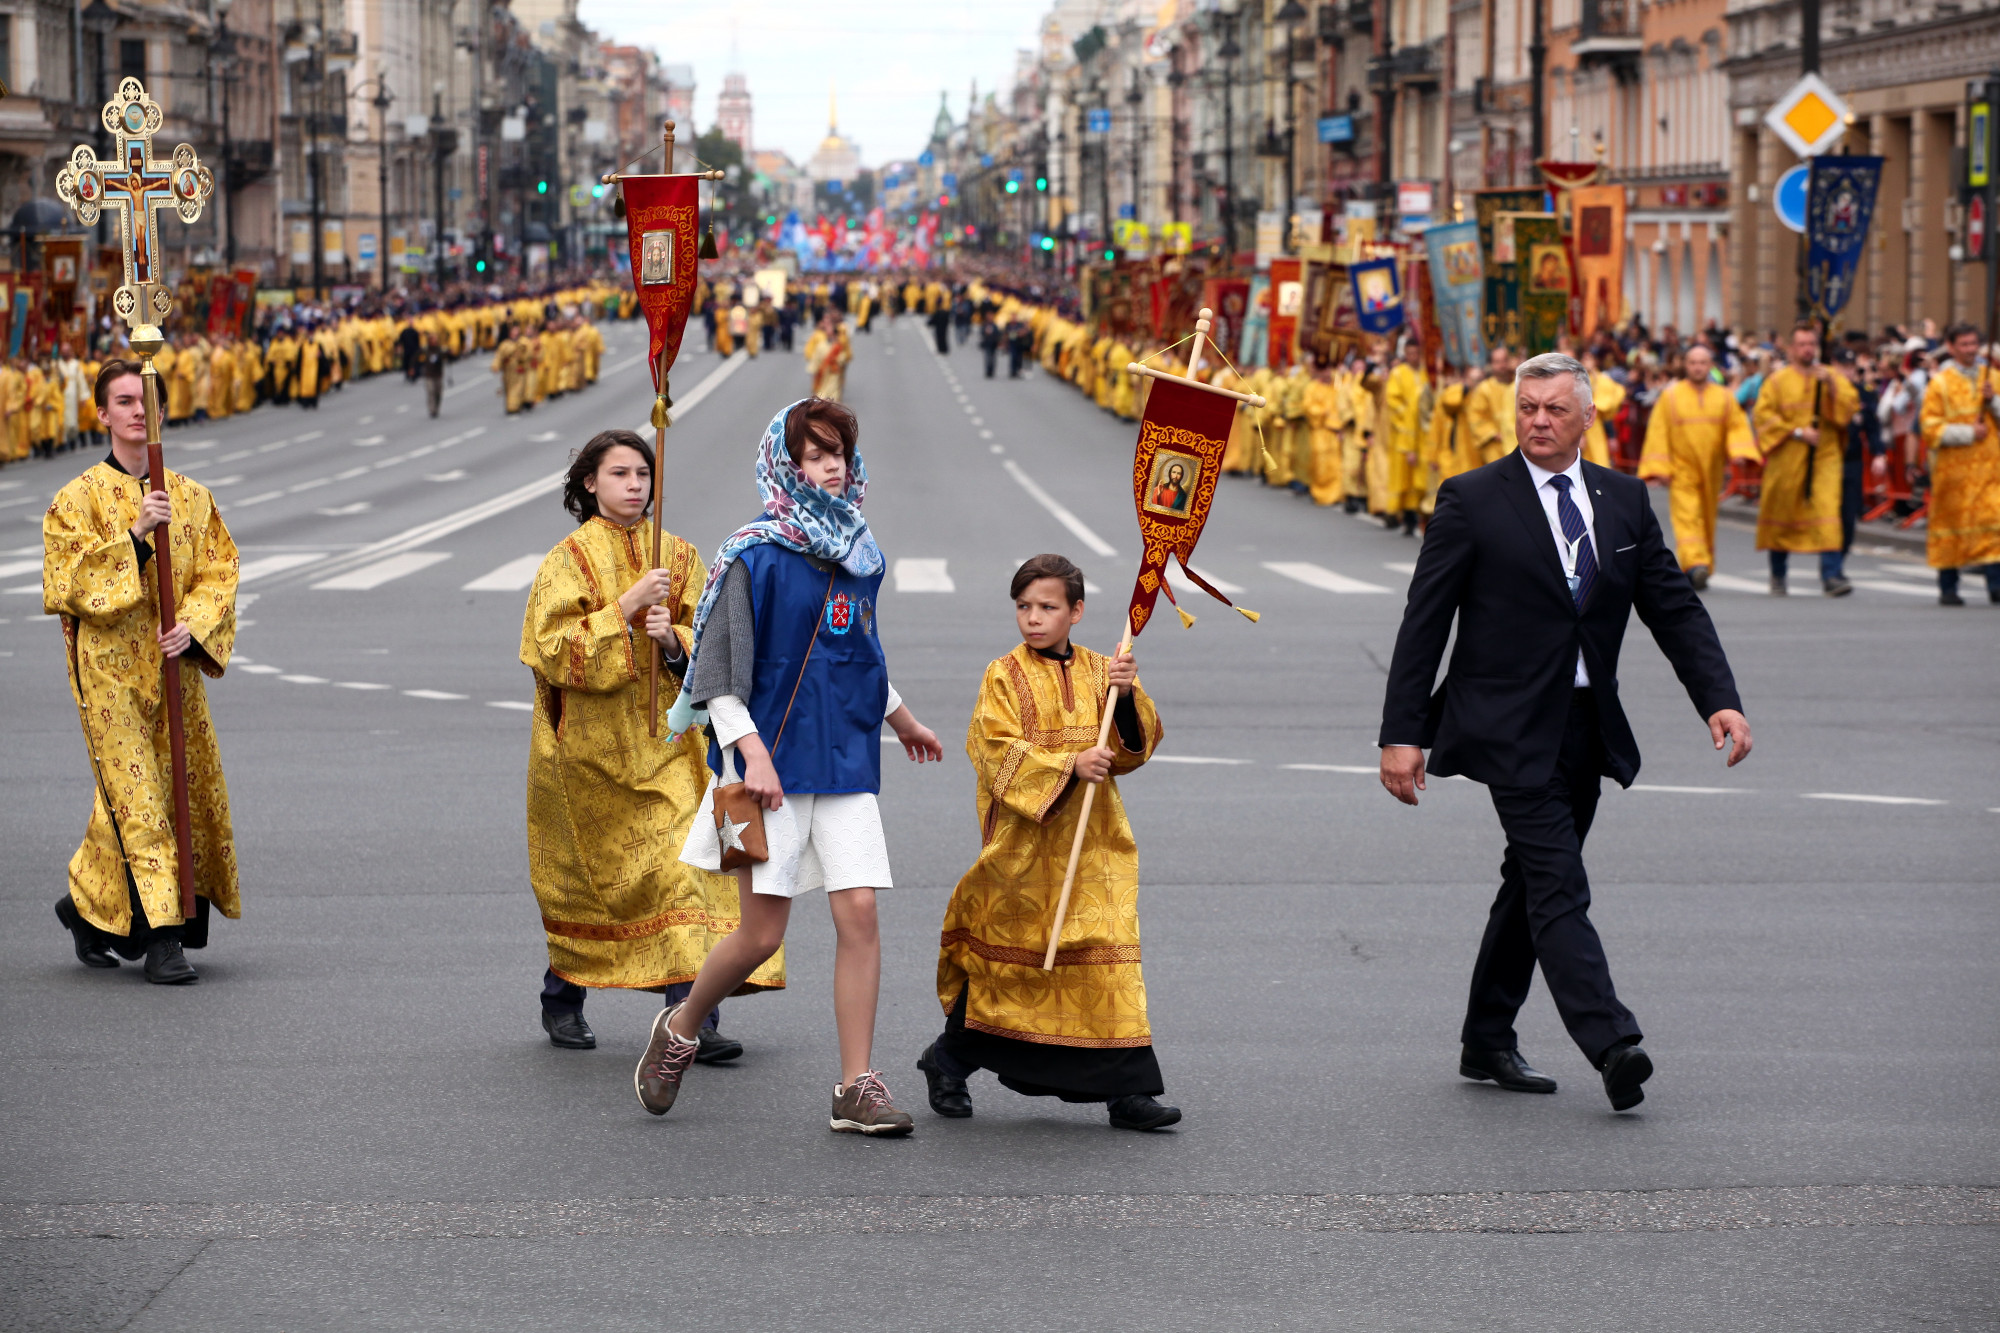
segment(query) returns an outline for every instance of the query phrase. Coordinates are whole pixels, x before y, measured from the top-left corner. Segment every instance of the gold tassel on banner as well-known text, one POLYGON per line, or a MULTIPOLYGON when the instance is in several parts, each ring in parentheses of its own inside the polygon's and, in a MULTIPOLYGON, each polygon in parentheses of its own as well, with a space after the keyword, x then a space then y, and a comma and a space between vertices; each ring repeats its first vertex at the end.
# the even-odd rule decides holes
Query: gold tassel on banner
POLYGON ((1239 606, 1233 608, 1253 623, 1257 623, 1261 618, 1260 614, 1252 610, 1239 606))
POLYGON ((1174 608, 1182 623, 1184 628, 1192 628, 1196 622, 1197 618, 1180 607, 1176 602, 1174 608))
POLYGON ((699 249, 699 258, 704 259, 714 259, 719 258, 713 232, 712 210, 699 249))

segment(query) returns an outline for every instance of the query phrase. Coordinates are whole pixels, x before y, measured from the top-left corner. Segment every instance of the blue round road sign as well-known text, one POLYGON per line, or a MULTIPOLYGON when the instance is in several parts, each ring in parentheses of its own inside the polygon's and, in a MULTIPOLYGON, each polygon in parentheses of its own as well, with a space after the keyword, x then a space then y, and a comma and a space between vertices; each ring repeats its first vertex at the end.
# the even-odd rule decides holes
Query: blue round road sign
POLYGON ((1806 228, 1810 163, 1802 163, 1783 173, 1773 192, 1773 207, 1780 221, 1789 229, 1802 234, 1806 228))

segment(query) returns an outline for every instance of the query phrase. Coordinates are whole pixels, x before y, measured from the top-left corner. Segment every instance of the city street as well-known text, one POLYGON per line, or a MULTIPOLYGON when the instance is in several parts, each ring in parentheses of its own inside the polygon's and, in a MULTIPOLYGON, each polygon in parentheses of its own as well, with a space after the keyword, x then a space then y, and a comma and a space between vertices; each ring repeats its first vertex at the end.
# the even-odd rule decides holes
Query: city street
MULTIPOLYGON (((963 734, 983 666, 1017 641, 1006 582, 1021 558, 1059 550, 1092 579, 1081 642, 1109 650, 1139 561, 1129 475, 1135 430, 1044 373, 987 381, 969 344, 939 358, 915 318, 857 335, 847 382, 871 483, 865 511, 891 564, 880 613, 895 687, 946 744, 944 765, 916 767, 886 748, 882 805, 897 886, 882 898, 884 973, 876 1062, 918 1130, 901 1142, 830 1134, 832 929, 817 897, 798 904, 785 991, 726 1002, 721 1027, 748 1047, 734 1066, 694 1068, 671 1116, 647 1116, 631 1090, 656 995, 599 992, 588 1001, 596 1051, 553 1050, 537 1021, 545 942, 528 879, 523 821, 531 678, 517 655, 524 595, 540 558, 571 529, 555 481, 590 434, 648 416, 643 323, 612 324, 599 385, 507 418, 481 356, 461 362, 438 421, 399 375, 168 435, 168 464, 213 488, 244 558, 237 658, 209 690, 233 802, 245 914, 216 924, 196 988, 148 987, 136 966, 88 972, 52 915, 93 796, 55 619, 40 614, 40 510, 93 456, 77 453, 0 471, 0 712, 8 721, 0 836, 5 1156, 0 1175, 0 1329, 828 1329, 1850 1330, 2000 1327, 2000 689, 2000 605, 1942 610, 1920 548, 1867 535, 1849 562, 1855 595, 1823 599, 1810 557, 1775 600, 1740 504, 1728 507, 1709 604, 1757 737, 1753 758, 1727 772, 1667 664, 1634 620, 1619 685, 1647 762, 1633 790, 1608 789, 1588 849, 1597 925, 1658 1070, 1637 1113, 1616 1116, 1538 983, 1521 1020, 1524 1054, 1562 1084, 1555 1097, 1516 1096, 1457 1076, 1459 1019, 1502 848, 1488 795, 1469 781, 1435 781, 1417 810, 1395 804, 1374 776, 1383 682, 1418 541, 1243 477, 1224 479, 1196 564, 1262 623, 1192 593, 1193 630, 1164 615, 1134 650, 1168 735, 1157 761, 1121 783, 1140 849, 1153 1040, 1181 1126, 1152 1136, 1110 1130, 1101 1108, 1019 1097, 980 1074, 970 1121, 934 1117, 912 1062, 942 1024, 933 983, 942 907, 979 845, 963 734)), ((664 520, 706 553, 757 510, 753 450, 772 413, 806 391, 800 357, 704 354, 697 323, 675 371, 664 520)))

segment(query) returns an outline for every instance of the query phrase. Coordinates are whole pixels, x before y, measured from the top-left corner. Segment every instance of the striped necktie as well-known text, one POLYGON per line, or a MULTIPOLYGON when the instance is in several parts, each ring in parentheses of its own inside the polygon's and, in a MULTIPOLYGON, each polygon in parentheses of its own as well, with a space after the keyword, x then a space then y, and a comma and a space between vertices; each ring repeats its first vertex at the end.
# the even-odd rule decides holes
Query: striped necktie
POLYGON ((1574 573, 1567 578, 1576 604, 1580 606, 1584 604, 1594 583, 1598 570, 1593 543, 1580 511, 1571 496, 1572 479, 1567 475, 1559 474, 1550 478, 1549 484, 1557 489, 1558 518, 1566 541, 1575 548, 1574 573))

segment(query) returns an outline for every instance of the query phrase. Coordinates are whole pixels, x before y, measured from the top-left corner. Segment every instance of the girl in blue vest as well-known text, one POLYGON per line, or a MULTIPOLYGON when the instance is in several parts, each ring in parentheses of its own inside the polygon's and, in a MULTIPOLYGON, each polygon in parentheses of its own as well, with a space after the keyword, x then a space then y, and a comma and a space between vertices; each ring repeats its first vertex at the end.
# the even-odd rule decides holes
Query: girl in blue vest
MULTIPOLYGON (((792 898, 825 887, 837 936, 834 988, 842 1079, 834 1088, 831 1128, 870 1135, 908 1135, 914 1122, 894 1106, 871 1054, 881 966, 875 892, 892 884, 877 802, 881 764, 880 729, 886 721, 914 762, 940 761, 943 751, 934 733, 916 720, 888 680, 877 623, 884 561, 859 509, 867 486, 853 413, 834 401, 810 397, 780 411, 763 435, 756 472, 764 515, 724 541, 694 616, 695 656, 667 722, 676 734, 705 719, 711 736, 710 767, 722 782, 741 781, 762 808, 769 860, 737 870, 742 925, 711 951, 684 1002, 661 1013, 634 1078, 639 1101, 651 1114, 666 1114, 697 1051, 701 1018, 740 986, 783 943, 792 898)), ((693 866, 717 871, 721 861, 712 780, 681 857, 693 866)))

